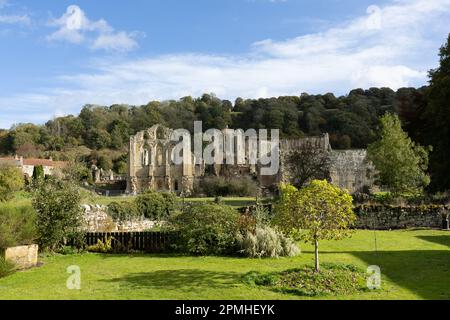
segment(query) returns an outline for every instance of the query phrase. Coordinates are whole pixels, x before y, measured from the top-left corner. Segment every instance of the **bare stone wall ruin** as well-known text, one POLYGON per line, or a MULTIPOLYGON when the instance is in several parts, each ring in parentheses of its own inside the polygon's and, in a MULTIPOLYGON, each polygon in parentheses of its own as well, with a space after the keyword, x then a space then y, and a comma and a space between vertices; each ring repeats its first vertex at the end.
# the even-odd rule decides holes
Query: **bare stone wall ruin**
POLYGON ((247 164, 243 165, 215 165, 209 168, 204 164, 195 164, 195 158, 193 154, 191 164, 176 165, 171 162, 172 151, 175 145, 170 139, 172 130, 156 124, 151 128, 140 132, 130 138, 127 185, 127 192, 135 194, 147 189, 158 191, 169 191, 186 195, 192 194, 195 183, 208 175, 228 177, 250 177, 257 181, 262 190, 273 190, 282 181, 289 180, 283 161, 285 155, 291 151, 306 145, 312 148, 318 148, 329 153, 332 165, 330 174, 332 183, 353 193, 362 191, 373 186, 373 167, 366 162, 366 150, 356 150, 333 151, 330 144, 328 134, 318 137, 309 137, 301 139, 287 140, 280 141, 280 170, 278 174, 273 176, 264 176, 259 174, 260 170, 259 166, 247 164))
POLYGON ((89 232, 113 232, 117 231, 130 232, 140 232, 152 229, 153 228, 158 225, 158 222, 143 218, 138 218, 131 220, 118 222, 114 222, 112 218, 107 214, 107 206, 101 205, 83 205, 84 215, 84 231, 89 232))

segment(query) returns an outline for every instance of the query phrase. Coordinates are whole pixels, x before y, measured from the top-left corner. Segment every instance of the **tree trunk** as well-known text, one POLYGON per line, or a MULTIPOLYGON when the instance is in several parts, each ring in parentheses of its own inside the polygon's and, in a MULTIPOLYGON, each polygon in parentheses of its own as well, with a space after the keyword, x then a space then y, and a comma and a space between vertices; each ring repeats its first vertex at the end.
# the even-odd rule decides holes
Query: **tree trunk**
POLYGON ((319 243, 317 239, 315 242, 315 270, 317 273, 320 272, 319 254, 319 243))

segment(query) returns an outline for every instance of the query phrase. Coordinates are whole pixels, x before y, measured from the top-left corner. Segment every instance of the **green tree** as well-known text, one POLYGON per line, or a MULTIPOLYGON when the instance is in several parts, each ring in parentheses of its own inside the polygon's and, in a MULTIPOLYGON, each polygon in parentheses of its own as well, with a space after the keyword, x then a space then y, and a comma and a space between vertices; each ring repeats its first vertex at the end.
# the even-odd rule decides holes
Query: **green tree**
POLYGON ((274 221, 285 233, 292 236, 314 244, 315 248, 315 264, 316 272, 320 272, 319 253, 319 241, 324 240, 338 240, 350 236, 351 233, 350 228, 356 220, 356 216, 353 211, 353 199, 347 192, 332 185, 326 181, 314 180, 306 187, 298 189, 291 185, 281 185, 281 196, 276 208, 276 213, 274 221))
POLYGON ((63 170, 65 177, 73 181, 80 182, 85 182, 83 181, 91 182, 92 178, 92 174, 91 172, 83 163, 75 161, 69 161, 63 170))
POLYGON ((373 162, 378 172, 378 183, 389 188, 390 191, 396 194, 403 193, 420 193, 430 183, 430 179, 426 172, 428 165, 428 149, 425 148, 413 142, 403 130, 398 116, 387 113, 381 119, 381 139, 368 147, 368 159, 373 162))
POLYGON ((113 167, 113 162, 110 156, 106 155, 101 155, 98 159, 98 164, 97 162, 98 167, 104 170, 111 170, 113 167))
POLYGON ((40 180, 44 179, 45 175, 44 173, 44 169, 42 165, 37 165, 39 166, 35 166, 33 170, 33 174, 32 176, 34 181, 40 180))
POLYGON ((19 168, 11 166, 5 165, 0 165, 0 201, 8 201, 13 197, 14 193, 24 188, 24 177, 22 172, 19 168))
POLYGON ((47 180, 43 180, 37 183, 34 190, 32 204, 37 213, 37 226, 40 244, 44 249, 48 249, 54 251, 65 245, 72 239, 80 241, 81 237, 81 230, 83 223, 83 212, 81 206, 81 193, 79 188, 70 181, 59 180, 53 177, 47 180))
POLYGON ((423 120, 425 124, 426 143, 433 145, 434 151, 431 155, 430 162, 430 166, 432 177, 432 188, 435 190, 446 190, 450 188, 450 159, 449 155, 450 145, 450 55, 450 36, 449 34, 447 42, 440 50, 440 65, 437 69, 430 71, 430 86, 428 98, 428 104, 426 107, 423 120))
POLYGON ((293 181, 292 182, 297 188, 302 187, 310 181, 316 179, 328 179, 331 165, 329 153, 323 150, 306 145, 304 145, 293 151, 287 155, 286 164, 293 181))

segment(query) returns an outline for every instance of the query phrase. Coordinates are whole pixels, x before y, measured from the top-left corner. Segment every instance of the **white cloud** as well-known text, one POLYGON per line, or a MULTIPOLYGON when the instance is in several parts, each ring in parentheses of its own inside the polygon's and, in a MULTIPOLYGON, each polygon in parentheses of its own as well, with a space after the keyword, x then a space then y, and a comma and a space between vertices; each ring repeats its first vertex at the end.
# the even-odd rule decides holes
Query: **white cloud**
POLYGON ((59 29, 46 38, 50 41, 66 41, 75 44, 81 44, 85 43, 92 49, 96 50, 101 49, 106 50, 125 51, 129 51, 138 47, 138 42, 135 40, 137 33, 128 33, 124 31, 116 31, 105 20, 101 19, 97 21, 93 21, 89 20, 84 11, 79 7, 75 5, 71 5, 59 19, 55 19, 50 22, 50 26, 58 27, 59 29))
POLYGON ((0 23, 11 24, 18 24, 29 25, 31 22, 30 18, 26 15, 0 15, 0 23))
MULTIPOLYGON (((12 24, 29 25, 31 24, 31 20, 29 16, 26 14, 11 14, 1 13, 0 11, 0 23, 7 24, 12 24)), ((0 0, 0 9, 3 9, 10 5, 8 1, 6 0, 0 0)))
MULTIPOLYGON (((449 32, 447 28, 450 20, 450 0, 397 0, 379 10, 369 10, 370 15, 366 14, 320 33, 309 34, 283 41, 265 40, 255 43, 247 55, 175 54, 120 62, 106 61, 97 62, 90 72, 59 77, 60 87, 18 97, 0 98, 0 110, 5 106, 12 108, 30 108, 24 115, 35 112, 47 119, 64 105, 62 112, 78 112, 82 105, 88 103, 109 105, 115 103, 143 104, 153 99, 175 99, 187 95, 198 96, 205 92, 214 92, 220 97, 231 99, 238 97, 253 98, 283 95, 298 95, 302 92, 319 93, 333 92, 343 94, 356 87, 388 86, 394 89, 405 86, 417 86, 427 84, 427 70, 436 67, 438 50, 449 32), (380 21, 379 25, 373 23, 373 11, 380 16, 374 21, 380 21)), ((100 46, 111 46, 115 43, 107 37, 99 41, 100 46)), ((107 24, 98 21, 95 27, 88 23, 89 28, 107 28, 107 24)), ((75 42, 79 36, 71 34, 75 42)), ((79 35, 84 42, 84 32, 79 35)))

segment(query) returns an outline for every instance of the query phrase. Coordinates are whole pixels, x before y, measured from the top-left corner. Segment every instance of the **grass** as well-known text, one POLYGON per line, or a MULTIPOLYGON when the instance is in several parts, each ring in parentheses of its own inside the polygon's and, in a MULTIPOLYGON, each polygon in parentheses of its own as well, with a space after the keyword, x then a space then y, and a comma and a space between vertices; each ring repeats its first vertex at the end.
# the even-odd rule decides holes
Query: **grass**
MULTIPOLYGON (((246 284, 243 276, 252 271, 263 273, 281 272, 292 269, 313 265, 314 258, 312 246, 302 244, 303 254, 294 258, 266 259, 254 259, 223 257, 196 257, 161 255, 114 255, 88 254, 44 257, 42 267, 20 272, 0 280, 0 299, 166 299, 170 300, 183 299, 313 299, 275 291, 268 287, 246 284), (67 268, 75 264, 81 268, 81 290, 74 291, 66 289, 66 281, 70 275, 66 272, 67 268)), ((364 270, 370 265, 379 265, 382 273, 382 289, 378 291, 370 291, 353 294, 319 297, 323 299, 450 299, 450 232, 423 230, 411 230, 409 231, 359 231, 350 239, 337 242, 325 241, 321 243, 321 259, 323 263, 351 264, 364 270)))
MULTIPOLYGON (((107 205, 113 202, 130 202, 135 200, 136 196, 125 196, 109 197, 97 195, 91 192, 85 191, 83 193, 83 198, 82 202, 86 204, 95 205, 107 205)), ((29 193, 21 191, 16 193, 13 199, 5 203, 0 203, 0 207, 8 207, 27 206, 31 206, 31 196, 29 193)), ((237 208, 248 206, 255 204, 257 198, 251 197, 223 197, 223 203, 231 206, 237 208)), ((186 203, 193 203, 210 201, 214 201, 214 198, 185 198, 186 203)))
MULTIPOLYGON (((119 202, 123 201, 128 202, 134 201, 135 196, 128 196, 108 197, 102 196, 90 195, 85 197, 83 201, 88 204, 92 204, 107 205, 113 202, 119 202)), ((249 197, 223 197, 223 203, 231 206, 237 208, 248 206, 255 204, 257 198, 249 197)), ((210 201, 214 201, 214 198, 185 198, 185 203, 194 203, 210 201)), ((180 198, 180 202, 182 201, 180 198)))

